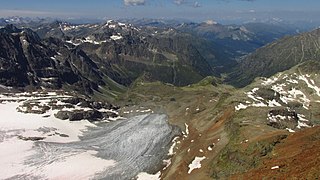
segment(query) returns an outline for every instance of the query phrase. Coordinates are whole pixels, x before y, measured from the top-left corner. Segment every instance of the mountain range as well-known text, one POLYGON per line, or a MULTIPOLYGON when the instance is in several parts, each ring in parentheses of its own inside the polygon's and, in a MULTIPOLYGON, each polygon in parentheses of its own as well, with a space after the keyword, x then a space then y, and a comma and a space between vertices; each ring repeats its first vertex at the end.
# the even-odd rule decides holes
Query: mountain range
MULTIPOLYGON (((119 21, 111 20, 95 23, 84 23, 78 24, 48 19, 33 20, 29 19, 12 18, 0 20, 0 75, 0 90, 1 106, 18 104, 19 96, 25 98, 16 109, 26 113, 40 113, 38 118, 58 118, 67 124, 72 120, 85 121, 86 117, 96 117, 92 125, 94 131, 88 130, 78 144, 69 144, 71 149, 86 148, 81 142, 87 142, 98 154, 95 158, 116 157, 115 161, 122 163, 122 157, 129 159, 122 165, 133 171, 126 172, 126 178, 137 178, 139 172, 143 170, 162 179, 255 179, 266 178, 315 179, 319 177, 319 155, 320 139, 319 135, 320 113, 320 52, 320 29, 314 29, 304 32, 306 29, 283 23, 261 23, 253 22, 240 25, 224 25, 212 20, 200 23, 176 20, 169 21, 163 20, 140 19, 119 21), (152 168, 145 164, 139 170, 129 165, 136 149, 138 153, 139 163, 150 162, 143 158, 152 158, 152 168), (111 136, 106 138, 110 144, 97 143, 97 139, 105 139, 103 129, 107 129, 109 134, 126 133, 126 140, 121 140, 111 136), (110 156, 107 147, 112 149, 113 142, 120 144, 121 154, 115 149, 110 156), (150 125, 152 132, 164 134, 152 134, 150 142, 141 135, 148 136, 150 125), (146 150, 140 151, 135 141, 145 145, 146 150), (149 152, 148 147, 156 149, 158 153, 149 152), (50 115, 54 109, 58 112, 54 117, 50 115), (124 118, 132 120, 112 122, 124 118), (127 131, 127 124, 135 128, 127 131), (26 91, 26 93, 12 94, 17 91, 26 91), (108 124, 102 124, 106 117, 108 124), (148 128, 140 129, 140 125, 148 128)), ((69 137, 69 134, 59 134, 57 129, 49 131, 43 128, 47 139, 51 136, 48 132, 55 131, 59 138, 69 137)), ((29 141, 42 142, 42 138, 19 136, 21 141, 29 141)), ((106 177, 113 169, 108 169, 98 177, 106 177)), ((113 171, 115 177, 120 178, 118 169, 113 171)))

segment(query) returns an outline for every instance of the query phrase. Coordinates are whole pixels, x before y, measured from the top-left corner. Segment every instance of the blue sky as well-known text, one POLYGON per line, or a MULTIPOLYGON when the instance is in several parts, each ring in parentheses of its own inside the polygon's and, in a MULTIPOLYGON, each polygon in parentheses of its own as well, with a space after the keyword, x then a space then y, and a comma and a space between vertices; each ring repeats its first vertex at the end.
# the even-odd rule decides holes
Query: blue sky
POLYGON ((320 15, 320 0, 2 0, 0 8, 0 17, 13 16, 45 17, 76 18, 165 18, 171 19, 176 18, 180 18, 194 20, 204 20, 208 19, 225 20, 239 19, 268 18, 277 18, 297 20, 317 20, 320 15))

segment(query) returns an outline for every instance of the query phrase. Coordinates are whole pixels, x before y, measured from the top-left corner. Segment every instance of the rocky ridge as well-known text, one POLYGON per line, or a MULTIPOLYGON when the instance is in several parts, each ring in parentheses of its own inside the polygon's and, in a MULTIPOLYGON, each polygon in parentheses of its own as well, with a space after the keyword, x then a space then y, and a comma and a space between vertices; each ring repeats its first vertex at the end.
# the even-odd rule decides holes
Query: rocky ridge
POLYGON ((245 57, 238 65, 227 81, 230 81, 232 84, 243 87, 249 84, 257 77, 269 77, 275 74, 289 69, 301 63, 308 61, 318 61, 320 57, 319 56, 319 39, 320 29, 312 30, 314 31, 299 34, 294 36, 288 36, 281 39, 275 41, 259 49, 245 57))

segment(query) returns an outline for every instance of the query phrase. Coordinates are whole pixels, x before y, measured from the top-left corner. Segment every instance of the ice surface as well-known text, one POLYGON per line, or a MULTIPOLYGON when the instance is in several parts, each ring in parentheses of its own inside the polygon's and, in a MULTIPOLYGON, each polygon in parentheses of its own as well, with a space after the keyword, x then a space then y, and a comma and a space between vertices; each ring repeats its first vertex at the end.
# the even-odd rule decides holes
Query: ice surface
MULTIPOLYGON (((156 114, 149 114, 133 117, 126 120, 121 120, 108 123, 93 124, 86 120, 73 122, 56 119, 53 115, 57 111, 50 110, 44 114, 34 114, 17 112, 17 107, 26 100, 32 100, 39 99, 36 94, 28 93, 24 93, 13 97, 1 95, 1 100, 5 100, 0 105, 0 151, 2 152, 0 156, 0 167, 2 167, 0 175, 0 179, 10 178, 15 179, 68 179, 72 178, 81 179, 130 179, 136 177, 139 172, 149 172, 161 169, 163 159, 167 159, 167 153, 173 138, 179 134, 179 129, 168 124, 166 115, 156 114), (44 138, 43 140, 23 140, 23 138, 40 138, 44 138), (22 102, 15 102, 18 100, 22 102)), ((57 93, 51 93, 42 97, 40 104, 47 104, 50 96, 58 97, 57 93)))

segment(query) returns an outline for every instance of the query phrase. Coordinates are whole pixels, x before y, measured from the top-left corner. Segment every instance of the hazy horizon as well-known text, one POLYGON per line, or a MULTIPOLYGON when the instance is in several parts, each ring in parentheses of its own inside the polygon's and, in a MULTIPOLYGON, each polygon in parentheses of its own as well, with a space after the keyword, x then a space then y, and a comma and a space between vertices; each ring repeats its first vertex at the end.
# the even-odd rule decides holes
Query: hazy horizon
POLYGON ((22 0, 12 0, 1 3, 0 13, 0 17, 20 16, 25 17, 45 17, 69 19, 77 19, 81 18, 94 19, 120 19, 125 18, 130 19, 134 18, 179 19, 184 19, 194 21, 204 21, 210 19, 218 21, 243 22, 248 21, 272 19, 278 20, 279 19, 287 21, 318 21, 320 2, 315 0, 284 0, 280 1, 274 0, 201 0, 120 0, 103 1, 101 0, 83 1, 78 1, 74 0, 64 1, 61 0, 40 2, 36 0, 20 1, 22 0))

